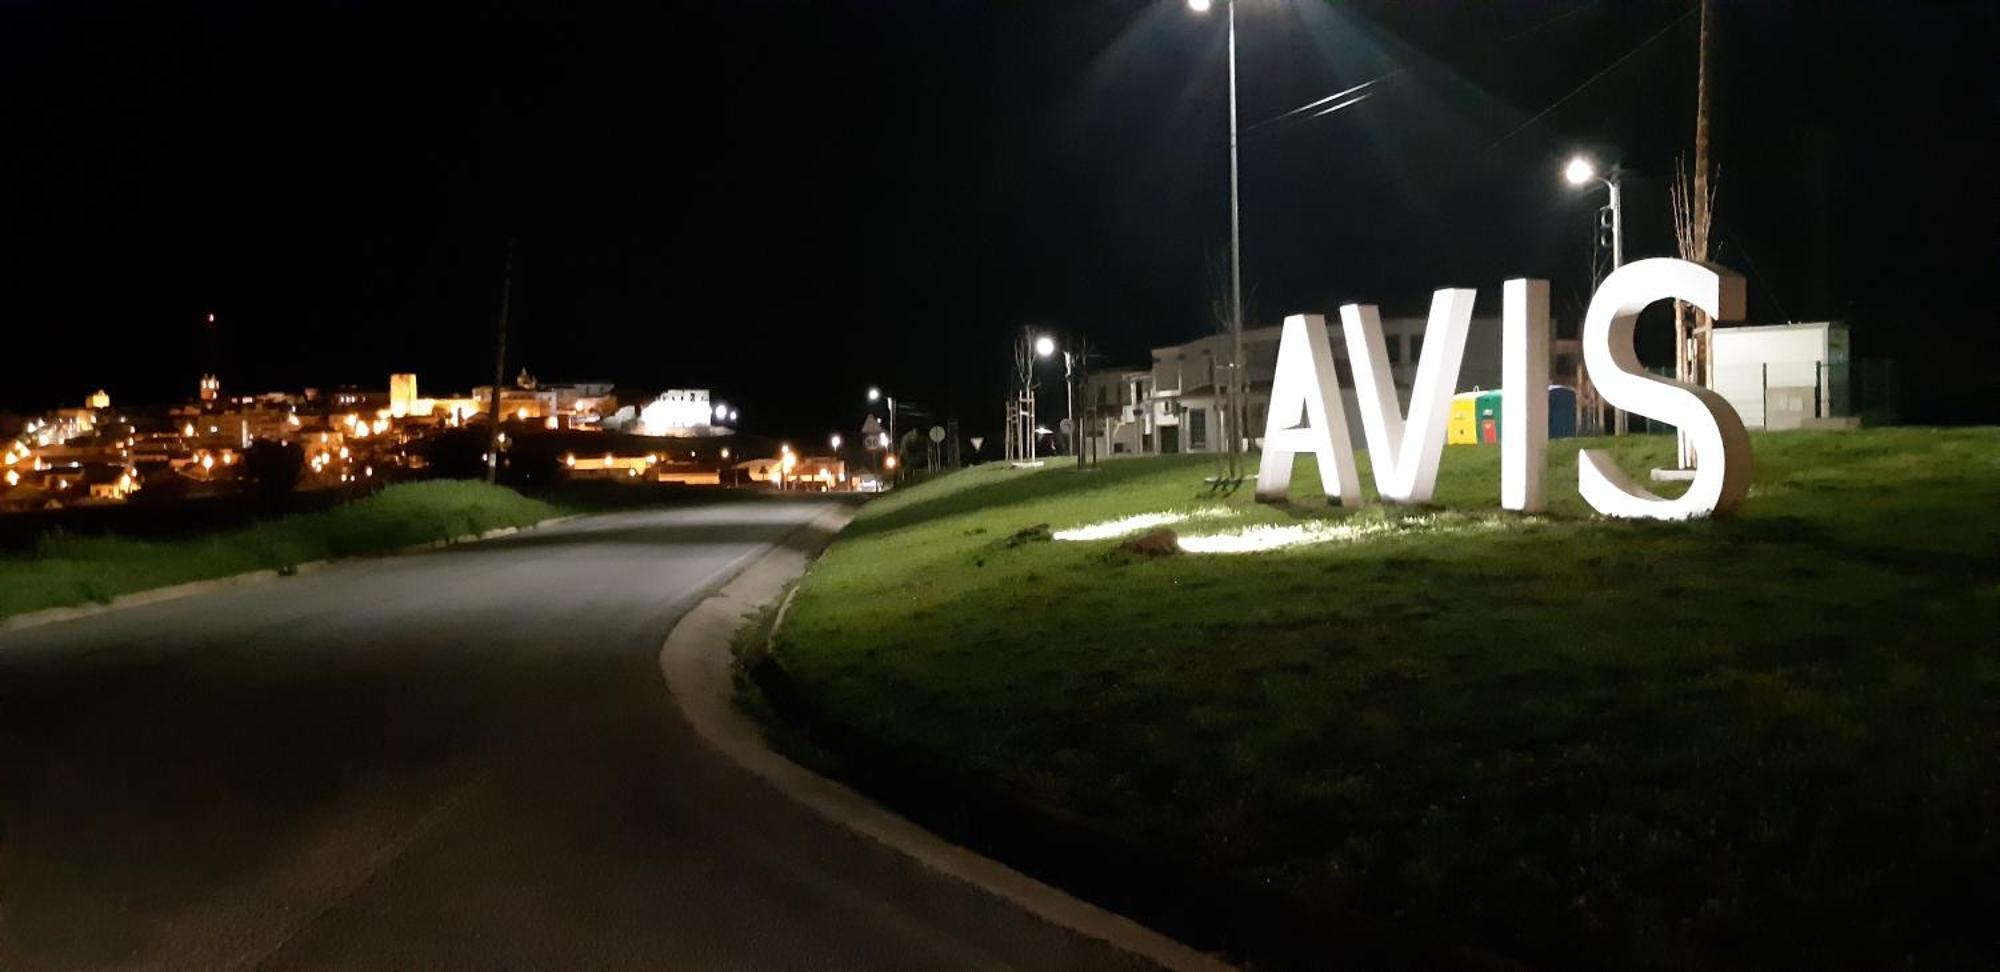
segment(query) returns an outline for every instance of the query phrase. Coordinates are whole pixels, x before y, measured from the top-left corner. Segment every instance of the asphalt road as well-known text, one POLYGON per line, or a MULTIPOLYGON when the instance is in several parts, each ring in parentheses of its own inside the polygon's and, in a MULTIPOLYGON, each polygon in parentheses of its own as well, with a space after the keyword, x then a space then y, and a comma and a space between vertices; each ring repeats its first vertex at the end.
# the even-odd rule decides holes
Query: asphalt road
POLYGON ((665 632, 709 587, 825 509, 818 503, 771 501, 601 515, 474 546, 349 564, 275 582, 0 635, 0 969, 423 969, 874 970, 1140 968, 1144 964, 920 868, 797 807, 701 744, 672 707, 656 659, 665 632))

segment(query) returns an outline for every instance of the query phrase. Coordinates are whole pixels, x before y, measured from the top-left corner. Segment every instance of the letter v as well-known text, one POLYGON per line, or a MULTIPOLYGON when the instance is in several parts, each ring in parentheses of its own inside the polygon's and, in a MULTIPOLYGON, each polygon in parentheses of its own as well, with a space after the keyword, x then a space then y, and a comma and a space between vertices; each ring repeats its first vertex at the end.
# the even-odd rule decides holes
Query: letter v
POLYGON ((1446 439, 1450 402, 1461 366, 1476 293, 1474 289, 1444 289, 1435 292, 1413 388, 1407 424, 1399 408, 1376 305, 1344 305, 1340 312, 1377 491, 1385 501, 1413 504, 1427 503, 1433 494, 1440 455, 1446 439))

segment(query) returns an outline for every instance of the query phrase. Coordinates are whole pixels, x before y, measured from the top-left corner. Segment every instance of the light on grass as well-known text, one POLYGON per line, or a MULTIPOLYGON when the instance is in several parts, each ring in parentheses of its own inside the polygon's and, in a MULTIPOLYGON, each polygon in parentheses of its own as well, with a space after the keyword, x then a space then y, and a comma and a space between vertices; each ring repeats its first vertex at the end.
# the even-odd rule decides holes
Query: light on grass
POLYGON ((1224 508, 1212 508, 1186 512, 1166 512, 1135 515, 1117 519, 1088 524, 1083 526, 1054 532, 1051 537, 1058 541, 1076 542, 1109 539, 1143 531, 1174 525, 1198 519, 1217 519, 1231 516, 1232 512, 1224 508))
POLYGON ((1356 541, 1395 534, 1406 535, 1440 533, 1480 532, 1506 529, 1511 525, 1535 523, 1533 518, 1505 518, 1499 517, 1463 518, 1447 514, 1420 516, 1386 520, 1313 521, 1299 524, 1258 525, 1222 533, 1179 537, 1177 543, 1182 552, 1194 554, 1233 554, 1262 552, 1315 544, 1356 541))

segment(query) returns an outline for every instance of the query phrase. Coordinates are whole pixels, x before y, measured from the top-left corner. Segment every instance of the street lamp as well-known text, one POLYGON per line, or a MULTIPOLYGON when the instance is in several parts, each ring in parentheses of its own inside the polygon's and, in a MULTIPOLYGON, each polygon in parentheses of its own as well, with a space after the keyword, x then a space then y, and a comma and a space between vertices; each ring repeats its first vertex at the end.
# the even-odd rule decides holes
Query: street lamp
MULTIPOLYGON (((1230 180, 1230 250, 1232 361, 1236 366, 1231 369, 1228 452, 1231 478, 1239 478, 1238 451, 1242 436, 1239 428, 1242 406, 1240 393, 1243 370, 1239 365, 1243 360, 1243 322, 1240 259, 1240 194, 1235 0, 1223 0, 1227 10, 1230 180)), ((1197 14, 1204 14, 1212 7, 1212 0, 1188 0, 1189 9, 1197 14)))
POLYGON ((830 436, 830 444, 831 448, 837 451, 842 446, 842 437, 837 433, 830 436))
POLYGON ((891 440, 895 438, 896 415, 896 398, 892 395, 885 395, 878 386, 871 386, 867 392, 867 401, 874 402, 880 400, 886 400, 889 417, 889 430, 888 435, 891 440))
POLYGON ((1622 265, 1622 198, 1616 171, 1601 175, 1594 162, 1580 155, 1570 158, 1563 171, 1564 179, 1572 186, 1581 187, 1594 180, 1603 182, 1608 192, 1612 223, 1612 264, 1614 270, 1622 265))
MULTIPOLYGON (((1082 464, 1081 452, 1077 449, 1075 439, 1077 428, 1074 418, 1074 357, 1069 349, 1061 349, 1064 366, 1066 401, 1066 418, 1069 428, 1065 434, 1065 438, 1080 469, 1082 464)), ((1052 336, 1042 335, 1036 339, 1034 346, 1038 356, 1046 358, 1050 357, 1057 351, 1057 345, 1052 336)))
MULTIPOLYGON (((1592 160, 1579 154, 1571 158, 1564 167, 1563 177, 1572 187, 1582 187, 1594 180, 1602 182, 1608 191, 1612 240, 1612 267, 1614 271, 1623 265, 1622 231, 1622 196, 1615 169, 1610 174, 1601 174, 1592 160)), ((1621 410, 1614 410, 1614 434, 1625 434, 1627 423, 1626 414, 1621 410)))

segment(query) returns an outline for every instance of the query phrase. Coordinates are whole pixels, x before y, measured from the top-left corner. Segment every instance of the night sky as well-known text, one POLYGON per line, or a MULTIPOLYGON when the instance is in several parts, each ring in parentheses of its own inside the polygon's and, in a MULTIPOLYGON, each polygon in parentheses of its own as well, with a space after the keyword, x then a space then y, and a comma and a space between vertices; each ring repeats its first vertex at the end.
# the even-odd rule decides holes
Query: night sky
MULTIPOLYGON (((524 365, 546 380, 608 380, 639 388, 708 387, 740 406, 751 430, 799 436, 857 425, 870 383, 990 435, 1005 387, 1009 343, 1025 324, 1086 335, 1112 366, 1210 330, 1227 240, 1224 21, 1169 0, 783 2, 733 0, 596 10, 555 3, 103 3, 0 0, 0 313, 6 336, 0 410, 75 405, 99 385, 123 402, 188 398, 209 355, 201 321, 212 310, 226 391, 385 384, 389 371, 412 370, 437 394, 487 380, 507 242, 516 241, 509 374, 524 365)), ((1566 155, 1585 148, 1625 167, 1628 258, 1672 252, 1667 193, 1676 155, 1691 154, 1696 31, 1691 2, 1240 2, 1244 127, 1338 90, 1385 75, 1372 99, 1330 116, 1258 126, 1244 140, 1245 274, 1255 324, 1356 299, 1417 312, 1440 285, 1479 286, 1485 313, 1508 275, 1551 277, 1556 311, 1572 329, 1588 293, 1591 223, 1603 193, 1570 191, 1557 174, 1566 155)), ((1748 276, 1754 320, 1849 320, 1860 357, 1899 358, 1914 420, 2000 420, 2000 342, 1985 285, 1997 266, 1988 140, 1995 123, 1994 4, 1719 2, 1714 106, 1720 260, 1748 276)), ((1650 324, 1641 345, 1663 362, 1665 328, 1650 324)))

